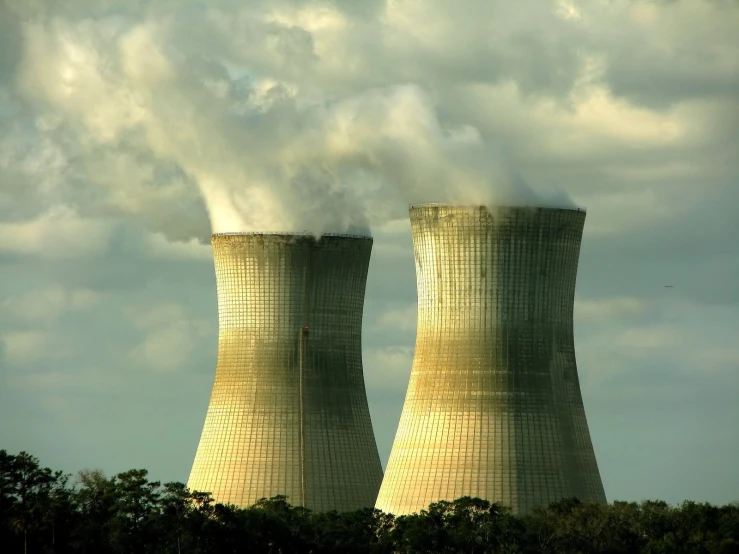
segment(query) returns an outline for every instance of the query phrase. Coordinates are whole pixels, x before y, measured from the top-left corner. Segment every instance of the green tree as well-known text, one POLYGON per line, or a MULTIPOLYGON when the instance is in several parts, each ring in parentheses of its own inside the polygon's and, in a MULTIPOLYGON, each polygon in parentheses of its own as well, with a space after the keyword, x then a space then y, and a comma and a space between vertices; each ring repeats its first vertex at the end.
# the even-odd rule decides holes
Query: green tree
POLYGON ((164 484, 159 501, 161 516, 159 520, 159 527, 164 551, 180 554, 193 551, 194 546, 191 542, 187 524, 189 514, 193 509, 192 496, 184 484, 176 482, 164 484))
POLYGON ((390 534, 394 524, 394 516, 371 508, 367 508, 358 511, 345 513, 338 513, 334 511, 325 513, 313 513, 312 522, 316 530, 316 543, 318 548, 317 552, 329 554, 350 552, 360 554, 389 554, 394 551, 390 534))
POLYGON ((149 482, 147 478, 148 471, 144 469, 134 469, 116 475, 112 481, 115 501, 114 506, 115 513, 113 531, 116 550, 120 552, 133 552, 142 553, 156 550, 158 546, 157 536, 152 532, 156 527, 155 523, 159 512, 158 503, 160 482, 149 482))
POLYGON ((74 538, 75 547, 83 554, 106 554, 113 551, 113 546, 111 540, 111 530, 116 509, 116 488, 113 480, 107 478, 101 470, 81 470, 77 476, 77 487, 75 499, 80 517, 80 523, 75 533, 74 538))
POLYGON ((64 478, 63 473, 40 467, 38 459, 25 452, 21 452, 16 456, 8 455, 4 449, 0 454, 0 511, 3 517, 3 527, 7 545, 17 548, 19 535, 22 546, 22 552, 26 554, 31 546, 44 543, 44 538, 40 535, 49 527, 53 536, 55 512, 52 503, 53 492, 64 478))

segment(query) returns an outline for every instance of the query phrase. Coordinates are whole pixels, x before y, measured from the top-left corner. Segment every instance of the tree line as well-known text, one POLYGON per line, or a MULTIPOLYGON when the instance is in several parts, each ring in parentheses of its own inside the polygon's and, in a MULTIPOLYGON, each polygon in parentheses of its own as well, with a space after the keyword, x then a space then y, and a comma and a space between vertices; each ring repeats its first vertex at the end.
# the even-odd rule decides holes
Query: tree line
POLYGON ((676 507, 661 501, 617 502, 608 505, 584 504, 574 499, 563 500, 522 517, 513 516, 507 507, 475 498, 464 497, 451 502, 436 502, 418 514, 397 517, 370 508, 348 513, 320 513, 289 505, 284 497, 265 499, 246 509, 214 502, 210 494, 188 490, 184 484, 151 482, 145 469, 129 470, 109 478, 99 471, 82 471, 75 477, 40 466, 38 459, 24 452, 14 455, 0 449, 0 552, 16 554, 242 554, 319 554, 550 553, 657 554, 680 553, 720 554, 739 553, 739 503, 722 506, 687 501, 676 507))

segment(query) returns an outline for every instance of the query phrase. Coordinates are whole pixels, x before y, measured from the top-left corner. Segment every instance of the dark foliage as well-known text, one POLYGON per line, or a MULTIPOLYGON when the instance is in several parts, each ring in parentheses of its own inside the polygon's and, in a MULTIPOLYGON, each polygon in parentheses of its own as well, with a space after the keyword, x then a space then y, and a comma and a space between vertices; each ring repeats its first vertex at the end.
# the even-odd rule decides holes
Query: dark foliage
POLYGON ((321 554, 462 553, 477 554, 520 553, 585 554, 669 554, 673 553, 718 554, 739 553, 739 503, 721 507, 688 501, 674 508, 663 502, 615 503, 608 505, 585 505, 574 499, 560 501, 524 517, 515 517, 507 507, 475 498, 464 497, 452 502, 437 502, 419 514, 397 517, 370 509, 349 513, 316 513, 289 505, 284 497, 267 498, 246 509, 214 503, 209 494, 189 491, 183 484, 150 482, 146 470, 131 470, 109 478, 98 471, 82 471, 73 482, 68 475, 41 467, 37 459, 24 452, 14 456, 2 450, 0 454, 0 552, 15 554, 182 554, 301 553, 321 554))

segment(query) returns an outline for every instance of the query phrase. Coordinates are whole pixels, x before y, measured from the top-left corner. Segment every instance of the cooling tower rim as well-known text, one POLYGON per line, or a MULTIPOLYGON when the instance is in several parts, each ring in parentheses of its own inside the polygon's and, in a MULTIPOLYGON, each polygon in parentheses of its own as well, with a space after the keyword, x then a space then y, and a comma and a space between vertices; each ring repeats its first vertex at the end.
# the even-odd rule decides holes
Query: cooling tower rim
POLYGON ((241 236, 271 236, 294 237, 312 237, 318 239, 325 237, 354 238, 355 239, 373 239, 373 237, 369 235, 365 235, 344 233, 323 233, 319 235, 306 231, 302 232, 253 232, 231 232, 211 233, 212 238, 218 237, 241 236))
POLYGON ((505 204, 486 205, 484 204, 462 204, 442 203, 430 202, 428 203, 415 203, 409 205, 409 209, 414 209, 432 207, 463 208, 461 209, 477 209, 482 207, 492 209, 539 209, 557 211, 587 212, 586 208, 576 207, 557 207, 541 205, 505 204))

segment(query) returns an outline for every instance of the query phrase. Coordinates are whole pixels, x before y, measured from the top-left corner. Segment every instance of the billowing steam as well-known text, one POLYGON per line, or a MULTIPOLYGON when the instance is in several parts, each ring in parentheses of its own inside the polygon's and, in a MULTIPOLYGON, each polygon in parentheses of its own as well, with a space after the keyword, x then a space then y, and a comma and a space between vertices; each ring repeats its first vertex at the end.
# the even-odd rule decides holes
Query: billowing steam
MULTIPOLYGON (((213 232, 255 231, 368 232, 370 225, 405 211, 406 202, 432 202, 572 205, 567 197, 545 199, 535 193, 509 168, 503 155, 472 126, 448 128, 441 124, 432 100, 421 88, 412 84, 330 94, 316 86, 302 66, 310 63, 309 49, 283 40, 272 76, 266 67, 249 68, 247 59, 234 64, 223 41, 204 42, 200 51, 189 40, 201 35, 203 29, 183 28, 185 19, 150 18, 144 24, 115 17, 77 22, 58 18, 28 23, 24 29, 25 50, 18 74, 18 90, 45 117, 63 118, 83 148, 104 147, 148 157, 179 170, 197 185, 209 211, 213 232)), ((264 38, 270 33, 255 27, 252 32, 264 38)), ((190 17, 191 25, 204 23, 190 17)))

